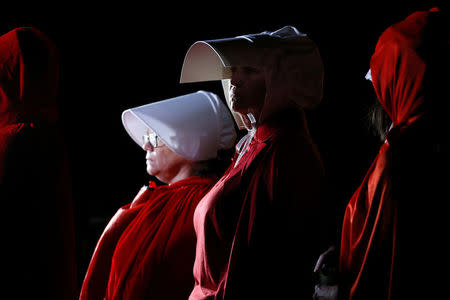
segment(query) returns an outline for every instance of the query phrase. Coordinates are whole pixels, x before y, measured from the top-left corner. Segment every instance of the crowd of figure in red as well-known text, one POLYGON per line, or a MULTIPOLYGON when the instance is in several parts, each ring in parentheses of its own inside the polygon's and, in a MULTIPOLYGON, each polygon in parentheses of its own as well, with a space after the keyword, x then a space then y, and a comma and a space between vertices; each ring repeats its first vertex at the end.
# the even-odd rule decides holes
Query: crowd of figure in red
POLYGON ((447 294, 441 280, 447 232, 445 203, 449 198, 444 189, 448 181, 448 133, 445 121, 449 113, 449 36, 448 15, 436 8, 427 11, 418 11, 390 26, 381 34, 371 57, 368 75, 378 100, 374 119, 383 142, 369 169, 343 211, 332 211, 327 174, 320 153, 327 150, 318 148, 310 133, 305 111, 317 109, 323 97, 324 65, 315 42, 293 26, 229 38, 195 42, 187 51, 181 70, 181 83, 217 80, 223 82, 223 98, 204 89, 124 110, 121 120, 126 133, 143 151, 147 173, 154 178, 113 214, 98 240, 80 288, 76 285, 75 234, 72 207, 72 188, 56 104, 60 65, 57 48, 43 32, 31 27, 19 27, 0 36, 0 196, 4 209, 5 258, 9 289, 21 299, 191 299, 439 299, 447 294), (335 224, 336 215, 342 215, 343 224, 335 224), (34 157, 33 165, 23 157, 34 157))

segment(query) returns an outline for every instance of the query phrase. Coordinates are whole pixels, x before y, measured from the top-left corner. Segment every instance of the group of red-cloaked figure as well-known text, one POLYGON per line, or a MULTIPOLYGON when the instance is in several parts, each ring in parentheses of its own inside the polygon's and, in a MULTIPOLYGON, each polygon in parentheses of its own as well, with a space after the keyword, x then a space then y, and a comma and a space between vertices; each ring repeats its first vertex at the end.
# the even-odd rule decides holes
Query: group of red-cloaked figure
MULTIPOLYGON (((120 208, 108 224, 98 242, 82 285, 81 292, 77 291, 74 234, 70 180, 61 135, 57 126, 58 55, 55 46, 44 34, 33 28, 19 28, 0 36, 0 195, 4 209, 4 243, 7 280, 10 292, 26 299, 261 299, 326 299, 314 292, 313 269, 320 254, 332 243, 336 250, 315 269, 337 268, 336 280, 329 284, 337 287, 330 299, 433 299, 448 296, 442 281, 447 277, 445 244, 448 235, 445 204, 450 198, 445 190, 448 179, 448 126, 445 122, 449 113, 448 81, 449 41, 447 15, 437 9, 416 12, 388 28, 380 37, 370 62, 371 79, 376 95, 391 123, 379 152, 360 185, 349 201, 345 212, 327 212, 326 174, 319 153, 309 133, 304 113, 293 101, 279 102, 274 95, 265 104, 264 116, 245 138, 245 149, 237 147, 234 157, 225 173, 218 176, 194 176, 169 185, 150 185, 140 190, 132 202, 120 208), (329 228, 335 218, 329 215, 344 214, 342 228, 329 228), (31 164, 21 158, 30 156, 37 157, 31 164), (340 240, 333 237, 336 231, 340 231, 340 240)), ((299 89, 294 94, 319 103, 322 94, 299 89)), ((322 65, 309 65, 313 73, 320 74, 322 65)))

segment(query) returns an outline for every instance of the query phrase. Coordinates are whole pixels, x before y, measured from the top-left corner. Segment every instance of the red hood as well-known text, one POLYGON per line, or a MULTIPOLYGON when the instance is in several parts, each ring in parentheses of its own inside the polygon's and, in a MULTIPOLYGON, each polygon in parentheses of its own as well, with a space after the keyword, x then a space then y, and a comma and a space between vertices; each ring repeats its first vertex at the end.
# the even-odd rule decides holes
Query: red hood
MULTIPOLYGON (((341 282, 339 289, 345 294, 349 293, 349 299, 397 299, 397 294, 405 291, 403 283, 412 284, 408 279, 418 274, 408 273, 408 260, 401 260, 402 254, 412 251, 409 243, 404 244, 406 231, 414 232, 411 220, 404 217, 415 210, 414 203, 419 203, 418 198, 410 197, 416 183, 422 180, 422 185, 417 191, 426 186, 422 169, 426 159, 421 151, 415 149, 414 145, 426 146, 427 141, 419 140, 414 144, 407 138, 397 139, 394 144, 391 140, 400 136, 411 124, 430 111, 426 101, 433 101, 433 97, 428 97, 430 86, 425 86, 425 76, 429 85, 430 74, 425 75, 426 71, 434 72, 432 62, 437 63, 442 57, 436 55, 439 51, 428 33, 432 33, 432 38, 438 37, 436 26, 429 32, 434 16, 431 12, 420 11, 413 14, 404 20, 390 27, 381 35, 371 60, 371 72, 373 85, 379 100, 394 124, 388 136, 388 142, 384 143, 362 182, 348 203, 343 221, 340 256, 341 282), (405 185, 411 182, 411 190, 405 190, 405 185), (408 154, 407 158, 399 159, 401 154, 408 154), (410 164, 406 169, 406 160, 410 164)), ((416 126, 416 131, 412 130, 410 137, 420 138, 421 131, 416 126)), ((420 220, 420 224, 426 223, 426 217, 420 220)), ((417 244, 423 243, 418 237, 417 244)), ((425 209, 426 205, 421 205, 421 209, 425 209)))
POLYGON ((398 127, 407 126, 423 114, 424 110, 423 81, 426 68, 426 64, 417 52, 423 41, 423 34, 428 15, 427 11, 420 11, 411 15, 404 20, 389 27, 380 37, 370 63, 373 86, 380 102, 393 122, 393 127, 398 127))
POLYGON ((52 123, 57 119, 57 111, 56 100, 59 70, 58 57, 56 48, 53 44, 44 34, 33 28, 27 27, 17 28, 1 36, 0 37, 0 128, 4 128, 18 123, 44 121, 52 123))

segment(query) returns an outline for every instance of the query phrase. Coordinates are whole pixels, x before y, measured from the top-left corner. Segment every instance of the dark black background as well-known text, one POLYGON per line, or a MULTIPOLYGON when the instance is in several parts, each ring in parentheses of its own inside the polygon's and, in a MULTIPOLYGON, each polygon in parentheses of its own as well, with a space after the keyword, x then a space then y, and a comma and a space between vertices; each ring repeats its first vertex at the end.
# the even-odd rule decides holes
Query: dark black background
POLYGON ((336 204, 336 219, 342 219, 346 203, 359 184, 378 150, 380 142, 368 129, 367 110, 374 98, 370 83, 364 79, 374 47, 379 36, 388 26, 403 19, 416 10, 428 10, 438 1, 360 1, 355 4, 346 4, 342 2, 318 1, 312 3, 276 1, 252 7, 244 2, 209 2, 202 4, 184 3, 180 4, 170 3, 138 5, 126 1, 115 5, 103 5, 88 3, 55 7, 29 7, 13 11, 1 23, 0 34, 19 26, 33 26, 41 30, 53 40, 61 54, 60 117, 63 132, 71 160, 79 285, 82 280, 97 240, 108 220, 120 206, 130 202, 143 184, 150 179, 145 170, 145 154, 129 137, 121 124, 121 112, 127 108, 203 89, 223 95, 219 82, 187 84, 178 84, 184 56, 190 45, 197 41, 279 29, 285 25, 293 25, 313 39, 319 47, 325 66, 324 97, 319 109, 308 113, 310 129, 322 155, 332 190, 332 199, 336 204))

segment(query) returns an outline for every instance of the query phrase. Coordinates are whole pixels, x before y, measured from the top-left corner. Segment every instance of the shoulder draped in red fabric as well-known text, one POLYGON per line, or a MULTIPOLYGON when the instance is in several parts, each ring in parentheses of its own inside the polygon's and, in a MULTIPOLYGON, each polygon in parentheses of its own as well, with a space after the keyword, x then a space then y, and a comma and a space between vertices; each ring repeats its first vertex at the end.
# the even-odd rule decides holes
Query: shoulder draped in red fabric
POLYGON ((296 111, 286 111, 259 126, 247 150, 236 165, 231 167, 199 204, 194 216, 194 223, 197 235, 197 247, 194 268, 195 286, 189 299, 302 299, 310 298, 312 294, 311 276, 314 262, 320 247, 318 241, 321 237, 319 232, 320 222, 319 210, 320 204, 320 191, 323 186, 323 171, 320 157, 308 133, 303 115, 296 111))
POLYGON ((192 269, 195 253, 195 235, 192 220, 194 211, 201 198, 212 186, 216 180, 211 177, 199 177, 195 176, 167 185, 151 188, 143 187, 131 204, 121 207, 108 224, 98 242, 83 283, 80 299, 186 299, 193 284, 192 269))

